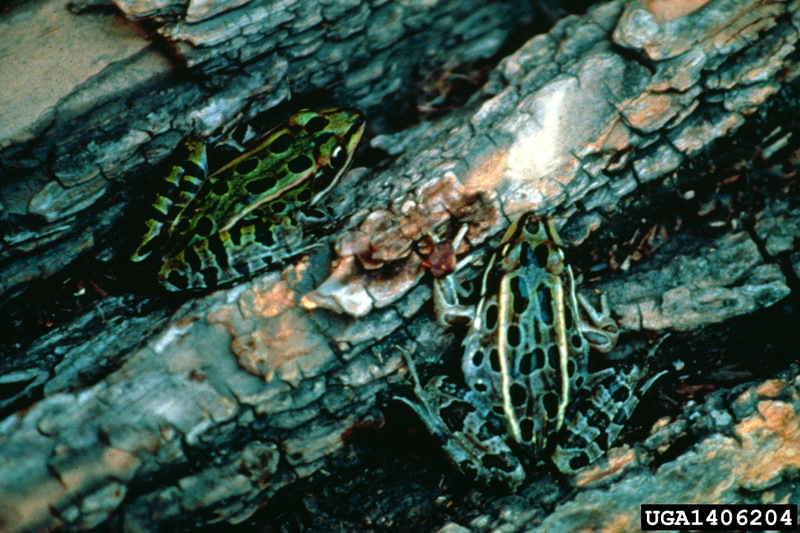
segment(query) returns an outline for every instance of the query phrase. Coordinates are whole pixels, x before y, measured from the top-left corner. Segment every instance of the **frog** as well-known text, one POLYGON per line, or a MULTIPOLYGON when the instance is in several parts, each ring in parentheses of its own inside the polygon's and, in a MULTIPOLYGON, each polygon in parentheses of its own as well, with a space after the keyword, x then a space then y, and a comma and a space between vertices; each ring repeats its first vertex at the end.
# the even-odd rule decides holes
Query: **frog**
POLYGON ((309 224, 328 220, 328 214, 319 204, 337 184, 349 166, 365 130, 365 116, 356 109, 341 107, 318 110, 303 109, 266 134, 248 150, 235 141, 226 144, 238 152, 236 157, 213 172, 208 174, 208 145, 199 139, 189 138, 185 144, 187 155, 184 161, 171 167, 163 182, 164 188, 152 204, 142 237, 131 257, 132 262, 143 262, 156 253, 161 253, 158 281, 169 291, 199 290, 227 285, 243 279, 314 246, 304 228, 309 224))
MULTIPOLYGON (((463 384, 447 376, 435 376, 423 388, 411 353, 402 348, 417 398, 397 397, 412 408, 441 446, 457 471, 485 486, 513 492, 523 485, 529 470, 549 457, 560 472, 570 477, 601 457, 616 439, 642 397, 663 372, 646 380, 648 365, 629 364, 590 372, 590 349, 607 354, 615 347, 621 330, 610 314, 606 295, 600 297, 600 308, 594 308, 577 290, 572 268, 566 263, 562 243, 552 219, 527 212, 512 223, 483 269, 476 304, 463 303, 467 293, 457 280, 458 271, 475 260, 472 256, 459 261, 452 271, 433 280, 433 300, 436 317, 443 325, 466 324, 468 328, 461 344, 463 384)), ((466 227, 453 240, 454 251, 459 249, 466 227)))

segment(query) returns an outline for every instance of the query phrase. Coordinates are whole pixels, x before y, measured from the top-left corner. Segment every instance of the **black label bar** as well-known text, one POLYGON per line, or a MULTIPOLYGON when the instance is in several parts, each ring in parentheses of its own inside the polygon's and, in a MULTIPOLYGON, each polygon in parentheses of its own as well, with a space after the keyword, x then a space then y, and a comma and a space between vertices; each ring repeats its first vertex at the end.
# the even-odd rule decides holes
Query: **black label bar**
POLYGON ((645 531, 668 530, 683 530, 687 529, 704 531, 727 530, 725 531, 750 530, 798 531, 798 506, 793 504, 655 504, 641 504, 641 529, 645 531))

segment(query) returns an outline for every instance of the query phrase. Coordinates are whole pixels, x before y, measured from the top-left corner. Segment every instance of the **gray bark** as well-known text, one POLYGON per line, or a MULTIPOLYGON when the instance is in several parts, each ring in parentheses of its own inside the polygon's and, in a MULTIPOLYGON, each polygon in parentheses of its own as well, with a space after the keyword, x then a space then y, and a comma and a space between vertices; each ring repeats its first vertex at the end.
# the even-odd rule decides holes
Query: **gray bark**
MULTIPOLYGON (((155 16, 199 81, 180 81, 156 49, 147 48, 126 26, 116 26, 113 51, 87 58, 83 82, 59 87, 63 96, 6 122, 3 147, 4 294, 16 306, 31 279, 58 274, 83 251, 105 258, 123 254, 122 246, 101 250, 111 232, 128 226, 126 209, 146 161, 159 161, 189 128, 207 136, 232 120, 254 116, 297 95, 324 88, 339 103, 362 107, 373 125, 371 144, 398 156, 382 167, 353 169, 329 201, 339 220, 325 246, 242 285, 201 296, 189 295, 175 312, 166 298, 127 293, 109 296, 1 362, 0 381, 8 392, 0 399, 0 515, 3 531, 82 530, 110 521, 126 531, 243 521, 283 489, 311 507, 323 492, 291 492, 326 485, 325 471, 359 468, 359 459, 347 459, 353 433, 382 425, 384 408, 407 384, 399 344, 436 366, 458 337, 432 322, 423 243, 428 233, 446 241, 463 223, 470 226, 463 252, 485 253, 514 217, 530 209, 557 218, 584 274, 583 291, 602 290, 627 332, 620 354, 640 348, 644 333, 709 332, 785 306, 799 274, 797 187, 789 171, 748 211, 716 191, 742 177, 716 170, 742 164, 733 148, 761 130, 759 156, 769 163, 797 147, 785 120, 796 86, 797 2, 713 1, 684 10, 657 4, 611 2, 560 22, 547 34, 534 37, 498 64, 471 101, 445 116, 390 134, 393 105, 406 97, 409 74, 425 59, 419 39, 467 63, 495 52, 511 31, 516 4, 492 3, 465 20, 451 3, 434 3, 435 14, 411 3, 340 3, 310 14, 267 4, 286 16, 257 38, 246 31, 262 4, 190 14, 177 4, 153 10, 122 7, 128 15, 155 16), (213 36, 228 27, 241 28, 241 36, 223 35, 216 50, 213 36), (698 217, 681 225, 673 212, 692 209, 698 217), (121 114, 120 95, 133 96, 129 113, 121 114), (236 59, 245 65, 232 70, 236 50, 254 50, 236 59), (589 265, 606 264, 601 277, 589 265), (625 241, 636 241, 619 260, 625 241)), ((640 502, 737 502, 798 500, 791 483, 800 471, 796 342, 784 343, 770 374, 732 384, 663 416, 637 445, 624 444, 569 483, 578 489, 568 492, 546 475, 533 473, 521 494, 459 504, 447 517, 476 530, 636 529, 640 502)), ((394 512, 367 503, 358 527, 437 528, 436 512, 399 523, 405 504, 391 501, 394 512)), ((7 28, 19 31, 27 14, 48 8, 28 3, 6 15, 7 28)), ((666 368, 682 357, 668 342, 654 357, 666 368)), ((121 279, 134 272, 111 260, 108 268, 121 279)), ((88 14, 89 23, 106 27, 108 15, 88 14)), ((28 48, 43 45, 40 31, 28 48)))

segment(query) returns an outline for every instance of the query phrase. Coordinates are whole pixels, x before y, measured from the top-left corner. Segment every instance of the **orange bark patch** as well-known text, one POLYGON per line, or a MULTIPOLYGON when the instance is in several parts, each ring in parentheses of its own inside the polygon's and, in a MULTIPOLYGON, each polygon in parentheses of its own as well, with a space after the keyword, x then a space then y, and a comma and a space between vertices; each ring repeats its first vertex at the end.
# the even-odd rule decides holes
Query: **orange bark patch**
POLYGON ((766 397, 773 398, 777 397, 785 386, 786 382, 780 379, 773 379, 765 382, 760 386, 756 389, 756 393, 760 396, 766 397))
POLYGON ((282 281, 275 284, 267 290, 263 292, 259 292, 254 298, 252 308, 254 312, 264 317, 274 317, 284 312, 286 309, 294 306, 294 302, 295 292, 284 282, 282 281))
POLYGON ((653 15, 655 20, 660 23, 681 18, 703 7, 710 0, 649 0, 647 6, 653 15))
POLYGON ((626 468, 634 462, 636 458, 633 450, 627 447, 612 448, 600 463, 584 470, 579 473, 575 482, 576 486, 582 486, 600 481, 621 471, 626 468))
POLYGON ((745 454, 742 462, 734 467, 734 471, 741 480, 740 484, 748 489, 757 490, 770 486, 779 480, 787 469, 800 469, 800 419, 797 412, 789 404, 779 401, 768 400, 759 402, 758 407, 759 416, 749 417, 736 426, 745 454))
POLYGON ((464 178, 464 184, 468 187, 480 190, 489 191, 497 190, 503 181, 505 171, 508 165, 508 159, 509 153, 508 149, 498 149, 493 151, 485 158, 478 163, 464 178))
POLYGON ((305 314, 292 309, 261 323, 255 332, 235 338, 231 343, 231 348, 240 366, 248 372, 262 377, 267 381, 278 379, 292 383, 298 383, 305 377, 315 375, 321 372, 320 368, 327 364, 335 357, 325 341, 315 330, 311 330, 305 314))
POLYGON ((115 473, 115 477, 122 479, 126 478, 126 473, 132 474, 135 469, 139 466, 141 460, 136 454, 117 448, 108 448, 103 455, 104 461, 115 473))
MULTIPOLYGON (((284 278, 273 282, 257 284, 250 290, 243 293, 239 308, 250 310, 244 317, 237 315, 233 307, 228 307, 230 316, 217 316, 210 318, 210 322, 222 324, 231 334, 230 348, 240 366, 249 373, 261 377, 266 381, 277 379, 291 383, 298 383, 303 379, 321 372, 320 368, 330 363, 335 356, 318 330, 309 320, 309 315, 295 305, 296 293, 284 278)), ((291 272, 286 272, 285 277, 291 277, 291 272)))
POLYGON ((633 128, 642 129, 644 128, 653 129, 662 125, 677 113, 674 102, 674 97, 670 94, 659 94, 645 93, 638 97, 627 106, 624 111, 626 119, 633 128))
POLYGON ((627 148, 632 144, 632 136, 629 128, 619 119, 614 119, 611 124, 600 138, 603 150, 612 149, 619 150, 627 148))

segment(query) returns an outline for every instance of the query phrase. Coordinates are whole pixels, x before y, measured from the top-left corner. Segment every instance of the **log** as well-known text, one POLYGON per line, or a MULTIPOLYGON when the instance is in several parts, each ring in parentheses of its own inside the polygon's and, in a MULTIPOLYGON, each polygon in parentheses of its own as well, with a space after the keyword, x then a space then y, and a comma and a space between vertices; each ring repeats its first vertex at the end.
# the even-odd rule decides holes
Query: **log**
MULTIPOLYGON (((409 92, 396 90, 409 73, 380 70, 387 58, 405 56, 415 66, 423 54, 411 37, 438 35, 459 27, 464 40, 450 51, 468 64, 511 34, 509 5, 494 3, 485 33, 445 9, 424 22, 421 10, 376 48, 375 58, 344 53, 381 24, 398 24, 387 9, 414 9, 377 1, 320 16, 287 10, 289 21, 269 28, 301 60, 290 66, 261 36, 212 46, 229 17, 248 16, 229 5, 197 17, 175 3, 137 13, 153 18, 200 82, 187 81, 167 69, 158 49, 144 47, 121 25, 128 47, 113 49, 123 68, 116 72, 107 56, 92 84, 67 87, 66 107, 48 108, 27 124, 17 117, 3 135, 4 203, 4 309, 30 304, 32 279, 70 275, 68 267, 82 251, 99 256, 119 282, 112 292, 1 360, 0 521, 3 531, 110 529, 192 529, 206 524, 243 522, 264 506, 259 519, 276 527, 298 521, 331 530, 340 526, 434 530, 449 520, 474 529, 636 529, 640 503, 790 501, 800 464, 797 345, 780 337, 791 323, 799 266, 797 178, 790 171, 796 147, 790 127, 795 117, 797 3, 720 0, 681 5, 632 1, 600 4, 583 15, 566 17, 501 60, 469 101, 439 116, 393 132, 393 104, 409 92), (443 359, 457 359, 458 331, 445 330, 432 319, 425 244, 430 235, 446 242, 465 223, 468 237, 459 253, 486 255, 510 221, 530 209, 557 219, 587 294, 602 290, 625 331, 619 356, 642 349, 644 339, 673 332, 654 357, 671 372, 647 406, 657 406, 639 434, 569 481, 537 469, 518 495, 497 495, 466 486, 431 451, 422 459, 392 449, 403 430, 377 440, 377 453, 362 437, 396 430, 396 418, 414 418, 390 399, 409 390, 399 346, 412 350, 426 376, 441 372, 443 359), (158 162, 188 129, 209 137, 231 119, 248 118, 320 86, 367 112, 372 128, 370 168, 353 168, 328 203, 337 216, 321 246, 246 283, 205 294, 170 298, 124 281, 143 274, 124 264, 124 244, 103 248, 126 220, 144 160, 158 162), (722 352, 746 345, 751 367, 725 370, 722 352), (139 93, 130 116, 119 115, 115 96, 139 93), (395 454, 395 465, 366 468, 383 451, 395 454), (338 60, 361 66, 362 76, 340 73, 338 60), (245 68, 231 67, 236 46, 257 48, 239 58, 245 68), (345 492, 357 503, 338 511, 345 492), (129 78, 121 91, 108 80, 129 78), (327 30, 320 47, 309 43, 327 30), (689 352, 695 365, 682 372, 689 352), (78 128, 62 119, 67 109, 78 128)), ((81 5, 95 23, 109 18, 95 5, 81 5)), ((441 74, 444 99, 453 80, 441 74)), ((11 11, 8 28, 23 24, 11 11)), ((255 11, 280 2, 246 5, 255 11)), ((22 10, 54 9, 27 4, 22 10)))

